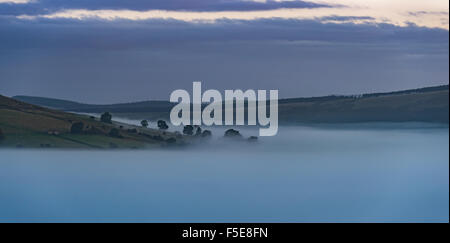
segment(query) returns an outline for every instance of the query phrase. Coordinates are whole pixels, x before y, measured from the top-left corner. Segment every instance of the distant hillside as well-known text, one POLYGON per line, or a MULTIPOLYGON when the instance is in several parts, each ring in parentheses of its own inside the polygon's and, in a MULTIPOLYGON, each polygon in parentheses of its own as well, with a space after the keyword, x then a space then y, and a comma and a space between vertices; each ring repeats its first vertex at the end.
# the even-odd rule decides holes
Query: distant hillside
MULTIPOLYGON (((0 146, 5 147, 34 147, 81 148, 142 148, 152 146, 157 146, 182 143, 185 138, 175 135, 174 133, 122 124, 114 122, 110 123, 100 122, 97 118, 58 111, 30 104, 6 97, 0 95, 0 146)), ((63 101, 58 104, 70 103, 63 101)))
POLYGON ((406 122, 410 121, 423 122, 430 122, 449 123, 449 85, 441 86, 395 92, 366 94, 355 96, 332 96, 313 98, 287 99, 280 101, 279 110, 279 120, 290 123, 341 123, 364 122, 406 122))
POLYGON ((65 100, 49 98, 42 97, 26 96, 13 96, 14 99, 33 104, 46 107, 65 111, 69 111, 91 113, 100 113, 106 111, 115 113, 130 112, 146 112, 150 111, 155 112, 166 112, 172 108, 174 104, 167 101, 145 101, 141 102, 125 103, 106 105, 102 105, 86 104, 65 100))
POLYGON ((449 91, 449 85, 439 85, 441 86, 423 87, 425 88, 412 89, 397 91, 387 92, 371 93, 356 95, 333 95, 317 97, 298 98, 294 98, 282 99, 278 102, 281 104, 288 103, 307 102, 328 101, 332 101, 345 99, 352 98, 363 98, 376 97, 394 95, 415 94, 431 92, 440 91, 449 91))
MULTIPOLYGON (((339 96, 335 95, 319 97, 279 99, 279 117, 280 123, 327 123, 360 122, 403 122, 408 121, 449 123, 449 85, 439 86, 383 93, 375 93, 350 96, 339 96)), ((22 96, 17 96, 13 98, 30 103, 62 110, 89 113, 99 113, 108 111, 123 117, 135 119, 154 119, 163 118, 168 119, 170 110, 175 105, 166 101, 148 101, 122 104, 102 105, 83 104, 70 101, 38 97, 22 96)))

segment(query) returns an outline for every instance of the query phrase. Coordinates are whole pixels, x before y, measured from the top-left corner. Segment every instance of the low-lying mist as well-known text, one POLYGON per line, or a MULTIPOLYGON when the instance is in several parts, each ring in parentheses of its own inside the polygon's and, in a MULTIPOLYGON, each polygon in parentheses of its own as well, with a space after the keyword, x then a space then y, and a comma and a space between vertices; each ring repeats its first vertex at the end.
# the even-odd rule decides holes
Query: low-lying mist
MULTIPOLYGON (((0 175, 0 220, 33 221, 156 222, 448 222, 449 208, 449 133, 448 126, 414 123, 378 124, 360 124, 280 127, 277 135, 273 137, 260 137, 257 142, 238 141, 223 138, 225 127, 208 128, 214 134, 209 141, 177 149, 121 150, 1 150, 0 175)), ((257 127, 235 127, 245 137, 257 135, 257 127)), ((169 129, 181 131, 181 127, 169 129)))
MULTIPOLYGON (((241 148, 243 152, 262 151, 281 151, 285 152, 312 151, 319 147, 324 150, 329 145, 329 149, 339 149, 353 147, 368 146, 358 140, 366 140, 370 143, 371 140, 376 139, 381 143, 385 142, 389 143, 390 139, 397 134, 407 134, 412 132, 425 133, 440 133, 448 128, 448 124, 412 122, 395 123, 381 122, 374 122, 372 123, 353 123, 331 124, 308 124, 300 125, 280 126, 277 135, 269 137, 258 137, 258 133, 259 126, 201 126, 202 130, 209 130, 213 133, 211 139, 203 139, 190 145, 188 149, 215 149, 217 150, 233 148, 236 152, 241 148), (228 129, 234 129, 240 132, 242 139, 235 139, 225 138, 224 135, 228 129), (252 142, 248 141, 251 136, 255 136, 259 138, 252 142), (335 140, 335 144, 328 143, 335 140), (341 136, 346 133, 349 136, 341 136), (322 146, 315 146, 318 144, 322 146)), ((141 120, 131 119, 118 116, 114 116, 112 120, 116 122, 138 126, 141 126, 141 120)), ((183 132, 183 126, 174 126, 167 122, 170 127, 166 130, 172 132, 183 132)), ((156 120, 149 120, 148 128, 158 129, 156 120)), ((100 114, 88 113, 78 113, 81 114, 100 117, 100 114)))

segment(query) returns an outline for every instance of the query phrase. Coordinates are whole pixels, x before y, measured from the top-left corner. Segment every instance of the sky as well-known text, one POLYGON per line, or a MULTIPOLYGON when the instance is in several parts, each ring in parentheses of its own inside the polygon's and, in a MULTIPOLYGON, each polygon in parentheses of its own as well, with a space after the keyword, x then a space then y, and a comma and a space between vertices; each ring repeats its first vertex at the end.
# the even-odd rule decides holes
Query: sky
POLYGON ((99 104, 148 100, 168 100, 171 92, 176 89, 191 90, 193 81, 201 81, 204 89, 267 89, 278 89, 280 98, 305 97, 335 94, 355 94, 398 90, 445 84, 449 83, 449 1, 442 0, 235 0, 0 0, 0 94, 9 96, 20 95, 43 96, 99 104))

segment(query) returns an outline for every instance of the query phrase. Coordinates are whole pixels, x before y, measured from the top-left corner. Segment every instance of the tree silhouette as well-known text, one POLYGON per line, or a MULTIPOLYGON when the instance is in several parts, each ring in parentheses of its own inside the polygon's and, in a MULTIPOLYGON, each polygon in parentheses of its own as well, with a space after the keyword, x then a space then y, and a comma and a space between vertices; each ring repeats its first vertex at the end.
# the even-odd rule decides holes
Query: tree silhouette
POLYGON ((167 130, 168 128, 168 126, 165 121, 162 120, 158 120, 157 125, 159 129, 163 130, 167 130))
POLYGON ((189 135, 193 135, 193 131, 194 129, 192 125, 187 125, 185 126, 184 126, 183 130, 183 134, 189 135))
POLYGON ((148 127, 149 124, 147 120, 142 120, 141 123, 142 127, 148 127))
POLYGON ((224 136, 227 137, 233 137, 231 138, 235 137, 234 138, 238 137, 242 137, 242 136, 239 131, 233 129, 229 129, 225 132, 224 136))
POLYGON ((211 137, 212 135, 211 131, 209 130, 204 130, 201 135, 203 137, 211 137))
POLYGON ((195 136, 201 136, 202 132, 202 129, 199 127, 197 127, 195 134, 195 136))
POLYGON ((108 112, 106 112, 102 114, 100 120, 103 122, 108 123, 112 123, 112 115, 108 112))

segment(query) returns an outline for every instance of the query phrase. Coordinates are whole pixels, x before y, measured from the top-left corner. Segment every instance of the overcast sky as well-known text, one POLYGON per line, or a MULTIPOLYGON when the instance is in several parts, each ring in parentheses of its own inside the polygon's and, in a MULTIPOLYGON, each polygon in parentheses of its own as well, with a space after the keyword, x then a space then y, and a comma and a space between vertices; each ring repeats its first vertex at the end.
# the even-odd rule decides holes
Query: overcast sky
POLYGON ((202 81, 204 89, 279 89, 279 97, 299 97, 335 94, 353 94, 397 90, 449 83, 449 4, 447 0, 316 0, 308 1, 286 0, 69 0, 0 0, 0 94, 9 96, 18 95, 42 96, 67 99, 89 103, 114 103, 157 99, 168 100, 171 92, 180 88, 191 90, 193 81, 202 81))

